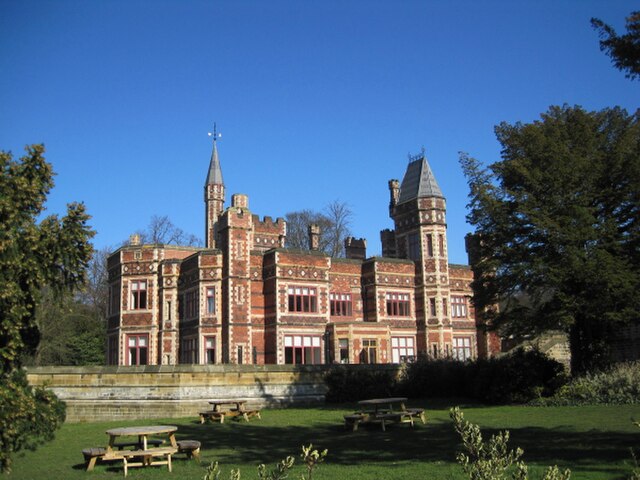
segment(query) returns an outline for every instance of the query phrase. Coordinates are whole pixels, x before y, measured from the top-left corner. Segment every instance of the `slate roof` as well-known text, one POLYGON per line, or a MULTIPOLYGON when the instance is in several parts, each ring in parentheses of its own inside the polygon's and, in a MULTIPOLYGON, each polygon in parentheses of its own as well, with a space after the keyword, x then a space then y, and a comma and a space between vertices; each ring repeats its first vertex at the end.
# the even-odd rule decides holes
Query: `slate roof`
POLYGON ((209 170, 207 176, 205 185, 213 184, 217 184, 222 185, 224 184, 218 156, 217 146, 214 140, 209 170))
POLYGON ((400 192, 398 205, 418 198, 433 197, 437 197, 444 198, 429 165, 425 155, 424 154, 409 163, 400 187, 400 192))

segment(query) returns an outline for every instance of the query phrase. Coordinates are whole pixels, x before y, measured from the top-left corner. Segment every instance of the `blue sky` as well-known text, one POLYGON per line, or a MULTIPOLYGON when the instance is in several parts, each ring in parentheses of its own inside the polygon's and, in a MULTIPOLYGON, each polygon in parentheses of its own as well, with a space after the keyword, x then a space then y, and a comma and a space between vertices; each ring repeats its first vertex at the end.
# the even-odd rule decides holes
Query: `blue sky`
POLYGON ((253 213, 278 217, 305 208, 320 210, 333 199, 348 203, 353 212, 352 233, 368 240, 368 255, 380 254, 379 230, 393 226, 388 216, 388 180, 404 175, 408 153, 418 153, 423 147, 448 203, 448 234, 450 262, 467 263, 463 236, 472 229, 465 220, 468 189, 458 163, 458 151, 465 151, 487 164, 499 159, 500 147, 492 130, 498 122, 533 121, 551 105, 577 104, 591 110, 617 105, 634 112, 640 99, 640 83, 627 80, 599 50, 597 33, 590 27, 590 17, 599 17, 623 33, 625 16, 640 6, 637 1, 607 0, 542 0, 460 1, 456 0, 194 1, 64 1, 0 0, 0 148, 20 157, 26 144, 43 142, 57 175, 47 212, 63 214, 67 202, 84 201, 92 217, 96 247, 116 246, 133 232, 146 226, 153 215, 167 215, 182 229, 203 238, 204 220, 203 186, 212 147, 208 135, 215 120, 222 135, 219 150, 229 205, 231 193, 246 193, 253 213))

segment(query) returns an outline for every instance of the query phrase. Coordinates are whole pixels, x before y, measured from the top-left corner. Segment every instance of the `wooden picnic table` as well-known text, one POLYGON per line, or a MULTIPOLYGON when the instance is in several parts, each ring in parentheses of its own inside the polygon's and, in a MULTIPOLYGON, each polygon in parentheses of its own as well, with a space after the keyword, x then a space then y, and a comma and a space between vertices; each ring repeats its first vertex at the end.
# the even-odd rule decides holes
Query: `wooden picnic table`
POLYGON ((346 428, 350 428, 355 432, 358 428, 359 424, 372 423, 380 423, 383 431, 386 431, 386 425, 389 423, 409 423, 413 428, 414 422, 414 417, 418 417, 423 423, 427 423, 424 414, 424 409, 407 409, 405 405, 407 398, 403 397, 389 397, 363 400, 358 402, 359 405, 366 408, 353 414, 344 416, 346 428))
POLYGON ((373 413, 376 415, 380 413, 381 411, 381 407, 387 407, 386 409, 382 409, 385 413, 393 413, 394 405, 396 406, 396 411, 406 411, 405 403, 408 399, 404 397, 392 397, 388 398, 382 398, 363 400, 358 402, 358 404, 364 407, 373 407, 373 413))
POLYGON ((178 445, 175 436, 178 427, 170 425, 159 425, 155 426, 139 426, 115 428, 105 431, 109 437, 109 441, 103 460, 123 460, 124 464, 124 475, 126 478, 129 467, 141 467, 159 465, 166 465, 170 473, 172 469, 171 462, 171 456, 178 452, 178 445), (134 450, 114 450, 118 439, 121 437, 137 437, 137 442, 133 442, 134 450), (156 447, 149 441, 151 436, 167 436, 170 444, 168 447, 156 447), (135 458, 141 459, 136 462, 129 461, 135 458), (162 460, 153 460, 158 457, 162 460))
POLYGON ((255 416, 261 419, 260 410, 254 409, 247 409, 246 406, 247 400, 243 399, 216 399, 207 402, 212 405, 212 409, 209 411, 200 412, 200 422, 204 423, 207 419, 220 421, 220 423, 224 423, 225 417, 241 417, 248 422, 250 417, 255 416), (222 408, 226 406, 229 408, 222 408))

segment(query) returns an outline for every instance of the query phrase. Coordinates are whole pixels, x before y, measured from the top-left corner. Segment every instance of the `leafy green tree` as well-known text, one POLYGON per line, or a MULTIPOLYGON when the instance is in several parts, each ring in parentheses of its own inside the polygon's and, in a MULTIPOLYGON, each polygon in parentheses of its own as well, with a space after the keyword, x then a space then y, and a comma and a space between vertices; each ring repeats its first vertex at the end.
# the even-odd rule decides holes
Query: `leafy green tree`
POLYGON ((52 393, 30 387, 20 366, 23 352, 33 352, 38 345, 39 333, 36 321, 36 311, 42 288, 48 286, 55 292, 62 293, 81 286, 85 278, 85 269, 91 256, 92 248, 89 242, 94 233, 87 224, 89 218, 83 204, 73 203, 68 206, 66 215, 62 218, 52 215, 37 223, 38 216, 42 213, 47 196, 53 185, 53 170, 43 157, 44 145, 26 146, 26 154, 16 162, 10 152, 0 152, 0 311, 2 315, 0 328, 0 471, 10 471, 12 453, 24 448, 30 448, 51 437, 64 418, 64 405, 52 393))
POLYGON ((631 115, 618 107, 590 113, 579 107, 552 107, 532 124, 500 124, 495 130, 502 147, 502 159, 485 170, 478 161, 463 154, 460 160, 470 187, 469 221, 476 229, 477 259, 474 263, 476 304, 504 334, 524 336, 551 330, 562 330, 568 333, 574 374, 600 368, 609 362, 612 336, 626 322, 638 322, 640 275, 640 112, 631 115), (493 307, 503 300, 500 311, 493 307), (524 295, 528 302, 518 301, 524 295))
POLYGON ((640 11, 633 11, 626 19, 626 25, 627 33, 623 35, 619 36, 611 26, 596 18, 591 19, 592 26, 599 32, 600 39, 600 49, 605 52, 610 56, 615 67, 619 70, 625 72, 625 76, 633 80, 640 76, 640 11))

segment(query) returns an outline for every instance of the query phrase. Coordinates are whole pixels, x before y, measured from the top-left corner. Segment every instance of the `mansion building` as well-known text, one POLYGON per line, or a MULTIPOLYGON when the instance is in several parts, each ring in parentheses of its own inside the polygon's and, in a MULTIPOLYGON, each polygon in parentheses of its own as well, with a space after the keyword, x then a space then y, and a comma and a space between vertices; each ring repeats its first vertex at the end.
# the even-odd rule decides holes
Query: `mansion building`
POLYGON ((451 357, 461 360, 494 355, 501 346, 495 334, 487 333, 471 301, 473 273, 469 266, 449 264, 447 250, 446 202, 423 153, 411 158, 402 181, 389 181, 390 203, 389 210, 395 229, 381 231, 382 256, 367 258, 365 239, 347 238, 345 244, 346 258, 333 258, 318 249, 320 231, 316 225, 309 225, 309 250, 285 248, 287 231, 285 219, 260 218, 251 212, 247 195, 233 194, 230 207, 225 208, 225 189, 215 139, 204 189, 206 248, 185 247, 157 244, 143 245, 135 238, 108 257, 109 290, 107 363, 112 365, 259 364, 400 363, 420 356, 451 357))

